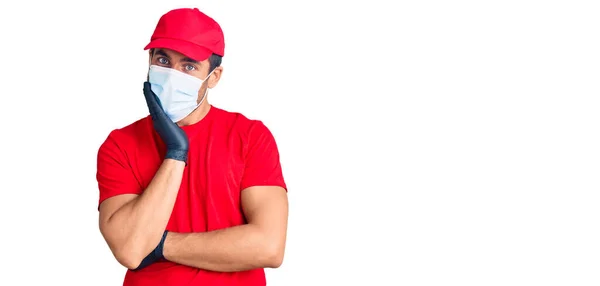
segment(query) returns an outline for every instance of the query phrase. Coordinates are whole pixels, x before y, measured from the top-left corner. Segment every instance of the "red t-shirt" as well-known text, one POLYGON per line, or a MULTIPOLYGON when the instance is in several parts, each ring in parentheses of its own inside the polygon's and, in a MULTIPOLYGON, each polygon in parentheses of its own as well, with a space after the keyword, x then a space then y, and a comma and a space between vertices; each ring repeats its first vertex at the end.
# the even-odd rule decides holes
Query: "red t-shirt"
MULTIPOLYGON (((185 233, 190 232, 205 232, 244 224, 245 220, 241 207, 240 196, 241 190, 254 185, 275 185, 287 189, 282 173, 277 145, 271 132, 261 121, 248 119, 242 114, 227 111, 212 106, 206 116, 196 124, 182 127, 189 139, 188 164, 183 174, 181 186, 167 227, 169 231, 185 233)), ((97 177, 99 188, 99 203, 112 196, 123 194, 141 194, 150 182, 161 164, 165 155, 165 145, 154 130, 151 118, 148 116, 120 129, 113 130, 100 148, 98 154, 97 177)), ((158 261, 139 271, 127 270, 123 286, 214 285, 266 285, 264 269, 257 269, 240 272, 222 273, 203 270, 166 261, 158 261)))

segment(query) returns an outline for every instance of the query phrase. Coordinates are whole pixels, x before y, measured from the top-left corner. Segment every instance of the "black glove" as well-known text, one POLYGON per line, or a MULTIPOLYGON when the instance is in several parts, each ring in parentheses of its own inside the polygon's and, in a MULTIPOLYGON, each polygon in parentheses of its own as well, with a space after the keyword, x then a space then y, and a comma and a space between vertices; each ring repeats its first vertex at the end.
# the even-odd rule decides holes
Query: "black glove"
POLYGON ((155 129, 165 144, 167 150, 165 159, 172 159, 182 161, 187 163, 189 144, 187 136, 183 130, 166 115, 160 104, 160 101, 156 95, 151 89, 151 86, 149 82, 145 82, 143 91, 155 129))
POLYGON ((164 257, 163 254, 163 250, 164 242, 166 238, 168 231, 165 231, 160 242, 156 248, 145 257, 137 268, 131 270, 136 271, 142 269, 160 259, 164 257))

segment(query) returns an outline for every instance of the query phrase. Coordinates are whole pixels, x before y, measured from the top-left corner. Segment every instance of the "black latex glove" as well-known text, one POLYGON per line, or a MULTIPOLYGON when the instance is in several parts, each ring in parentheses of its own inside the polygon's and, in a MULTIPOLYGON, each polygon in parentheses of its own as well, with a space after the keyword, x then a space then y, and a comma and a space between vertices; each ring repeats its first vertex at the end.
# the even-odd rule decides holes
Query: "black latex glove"
POLYGON ((143 91, 153 123, 155 129, 165 144, 167 150, 165 159, 172 159, 182 161, 187 163, 189 144, 187 136, 183 130, 166 115, 160 104, 160 101, 156 95, 151 89, 151 86, 149 82, 145 82, 143 91))
POLYGON ((131 270, 136 271, 137 271, 142 269, 155 262, 163 258, 164 258, 163 252, 164 242, 168 233, 168 231, 164 231, 162 238, 157 247, 145 257, 137 268, 131 270))

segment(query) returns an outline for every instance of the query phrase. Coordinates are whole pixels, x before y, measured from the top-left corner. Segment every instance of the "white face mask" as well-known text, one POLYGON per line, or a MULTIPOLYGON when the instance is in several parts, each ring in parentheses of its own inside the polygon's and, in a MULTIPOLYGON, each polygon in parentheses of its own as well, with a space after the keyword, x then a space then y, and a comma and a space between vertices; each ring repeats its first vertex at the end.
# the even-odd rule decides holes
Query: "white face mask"
POLYGON ((149 70, 148 79, 152 90, 157 96, 163 109, 167 115, 173 122, 177 122, 184 118, 194 111, 205 99, 208 88, 199 103, 197 103, 198 93, 202 84, 212 73, 212 72, 203 80, 176 70, 155 65, 151 65, 149 70))

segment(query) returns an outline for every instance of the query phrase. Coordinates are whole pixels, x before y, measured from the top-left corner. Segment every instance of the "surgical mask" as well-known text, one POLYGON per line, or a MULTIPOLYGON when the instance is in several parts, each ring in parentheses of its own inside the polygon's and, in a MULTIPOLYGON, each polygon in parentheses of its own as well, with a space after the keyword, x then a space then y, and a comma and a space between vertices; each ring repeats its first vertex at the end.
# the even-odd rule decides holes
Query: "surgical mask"
POLYGON ((197 102, 198 93, 202 84, 212 73, 212 72, 203 80, 176 70, 155 65, 151 65, 149 69, 148 78, 152 90, 157 96, 163 109, 167 115, 173 122, 177 122, 184 118, 194 111, 204 100, 208 91, 207 89, 200 102, 197 102))

